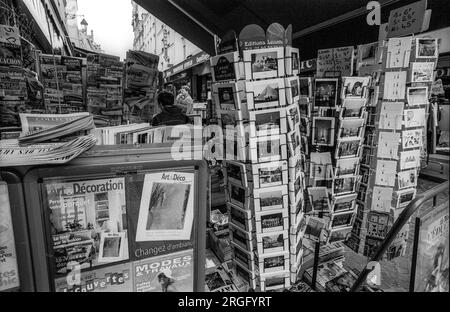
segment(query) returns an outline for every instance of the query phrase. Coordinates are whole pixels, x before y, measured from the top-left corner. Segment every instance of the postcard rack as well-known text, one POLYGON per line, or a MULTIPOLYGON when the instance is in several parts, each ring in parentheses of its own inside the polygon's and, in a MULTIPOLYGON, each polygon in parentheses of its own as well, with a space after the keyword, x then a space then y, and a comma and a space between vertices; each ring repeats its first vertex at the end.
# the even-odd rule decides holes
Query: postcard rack
MULTIPOLYGON (((433 72, 437 62, 437 39, 430 38, 424 39, 407 36, 378 42, 380 54, 377 66, 371 68, 374 79, 373 85, 375 100, 371 108, 366 131, 369 135, 364 140, 361 170, 364 174, 358 186, 358 204, 362 209, 358 212, 350 238, 346 244, 355 251, 370 257, 384 238, 389 229, 406 206, 415 198, 418 175, 422 158, 426 153, 426 126, 429 107, 429 92, 433 79, 433 72)), ((387 254, 389 259, 404 255, 409 231, 409 223, 407 223, 391 246, 387 254)))
POLYGON ((239 36, 240 51, 221 50, 219 46, 219 55, 211 58, 211 64, 214 72, 213 81, 213 96, 218 113, 219 123, 225 132, 225 145, 226 157, 223 163, 224 174, 227 187, 227 203, 230 225, 236 275, 245 281, 251 289, 262 291, 285 289, 297 281, 297 274, 302 263, 302 231, 297 229, 302 225, 304 198, 304 144, 301 139, 299 103, 300 95, 300 82, 297 76, 299 69, 299 52, 286 43, 291 40, 284 40, 290 36, 290 27, 285 31, 280 24, 272 24, 267 32, 267 39, 257 46, 247 46, 254 41, 248 39, 247 35, 265 33, 258 25, 249 25, 242 30, 239 36), (278 39, 269 37, 275 34, 278 39))

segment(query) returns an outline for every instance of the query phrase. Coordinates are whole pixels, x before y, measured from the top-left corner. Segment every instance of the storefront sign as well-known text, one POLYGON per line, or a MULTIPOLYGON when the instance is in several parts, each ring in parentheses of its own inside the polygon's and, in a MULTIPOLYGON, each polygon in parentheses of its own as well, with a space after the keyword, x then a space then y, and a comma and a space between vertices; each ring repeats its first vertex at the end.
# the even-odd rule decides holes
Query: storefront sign
MULTIPOLYGON (((210 56, 206 53, 205 52, 201 52, 197 54, 188 58, 184 61, 176 65, 165 71, 165 75, 167 78, 182 71, 197 65, 208 60, 209 60, 210 56)), ((173 80, 175 79, 170 79, 173 80)))
POLYGON ((20 286, 16 254, 12 220, 10 206, 7 183, 3 182, 0 182, 0 291, 3 291, 15 288, 20 286))
POLYGON ((388 38, 404 36, 412 34, 421 32, 422 30, 427 3, 427 0, 423 0, 399 8, 391 11, 390 13, 388 25, 388 38))

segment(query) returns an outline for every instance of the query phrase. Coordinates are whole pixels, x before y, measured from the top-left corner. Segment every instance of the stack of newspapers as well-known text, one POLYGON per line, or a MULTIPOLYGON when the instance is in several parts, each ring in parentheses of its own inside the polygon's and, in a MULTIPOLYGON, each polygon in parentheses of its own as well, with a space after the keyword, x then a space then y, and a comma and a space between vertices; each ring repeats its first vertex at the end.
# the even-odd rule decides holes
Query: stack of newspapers
POLYGON ((0 140, 0 167, 27 165, 52 164, 60 164, 65 163, 73 159, 88 150, 96 144, 96 138, 89 132, 95 127, 91 116, 87 113, 77 113, 57 115, 49 114, 21 114, 22 135, 17 139, 0 140))

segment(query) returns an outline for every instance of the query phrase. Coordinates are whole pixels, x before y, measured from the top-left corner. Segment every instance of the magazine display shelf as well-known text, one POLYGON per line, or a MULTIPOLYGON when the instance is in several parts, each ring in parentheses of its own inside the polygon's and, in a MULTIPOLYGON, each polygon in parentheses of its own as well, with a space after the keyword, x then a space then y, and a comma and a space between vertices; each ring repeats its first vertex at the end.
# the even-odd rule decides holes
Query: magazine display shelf
MULTIPOLYGON (((174 160, 171 154, 171 143, 140 146, 97 146, 71 162, 63 165, 27 166, 17 167, 18 176, 23 177, 23 184, 26 216, 28 220, 29 242, 30 249, 28 257, 34 259, 31 264, 34 276, 34 291, 81 291, 92 290, 91 279, 101 283, 103 287, 95 287, 94 291, 161 291, 158 279, 162 276, 171 279, 176 291, 204 291, 205 234, 208 169, 206 162, 202 159, 174 160), (172 214, 178 202, 185 203, 182 207, 180 231, 159 231, 151 230, 156 209, 171 209, 172 214), (146 193, 154 195, 156 189, 160 191, 157 195, 161 203, 143 204, 146 193), (167 192, 174 192, 174 187, 184 191, 176 193, 185 198, 177 202, 168 200, 179 195, 166 195, 167 192), (83 258, 76 266, 68 260, 70 254, 83 258), (143 224, 146 238, 139 238, 138 227, 143 224), (151 211, 153 217, 147 216, 142 224, 140 213, 151 211), (56 226, 65 225, 69 231, 55 232, 56 226), (78 198, 80 188, 75 188, 75 184, 86 192, 82 200, 78 198), (148 266, 157 266, 161 269, 157 273, 148 270, 148 266), (52 192, 55 187, 62 189, 56 198, 52 192), (69 233, 74 239, 71 243, 67 236, 63 242, 64 235, 69 233), (74 193, 66 191, 73 182, 74 193), (77 272, 81 272, 81 282, 76 280, 77 272), (74 210, 67 210, 75 206, 75 217, 70 217, 74 210), (75 278, 75 284, 71 285, 71 278, 75 278), (171 177, 166 184, 164 177, 171 177), (187 181, 178 183, 175 179, 187 181), (161 181, 155 179, 161 175, 161 181), (110 219, 109 223, 101 220, 110 219), (60 206, 54 204, 59 201, 60 206)), ((25 277, 27 265, 22 263, 19 269, 25 277)), ((160 213, 160 220, 168 218, 160 213)), ((192 150, 202 150, 199 145, 192 150)), ((6 167, 2 174, 9 171, 6 167)))

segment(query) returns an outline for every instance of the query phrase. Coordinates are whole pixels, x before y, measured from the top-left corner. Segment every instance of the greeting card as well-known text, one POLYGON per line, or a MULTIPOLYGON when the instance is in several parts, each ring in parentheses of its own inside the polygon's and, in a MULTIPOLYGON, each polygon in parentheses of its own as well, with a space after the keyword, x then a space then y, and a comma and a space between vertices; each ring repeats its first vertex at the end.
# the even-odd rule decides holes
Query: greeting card
POLYGON ((382 186, 389 186, 393 187, 395 186, 397 166, 397 161, 379 160, 377 161, 376 172, 376 179, 375 184, 382 186))
POLYGON ((379 125, 379 129, 392 130, 400 130, 402 126, 404 103, 400 102, 383 102, 381 106, 379 125))
POLYGON ((424 127, 426 122, 426 114, 425 109, 421 108, 423 109, 412 109, 404 110, 405 122, 405 128, 420 127, 424 127))
POLYGON ((412 65, 411 82, 432 82, 433 80, 434 64, 435 66, 434 62, 413 62, 412 65))
POLYGON ((387 61, 386 68, 398 68, 409 67, 409 62, 411 50, 412 41, 412 37, 406 37, 402 38, 393 38, 389 39, 388 46, 387 57, 387 61))
POLYGON ((404 71, 399 72, 385 72, 384 99, 387 100, 403 100, 405 97, 406 85, 407 73, 408 72, 404 71))
POLYGON ((386 132, 380 132, 379 136, 377 153, 377 157, 379 158, 398 159, 398 148, 400 141, 400 133, 386 132))
POLYGON ((391 203, 393 192, 393 188, 389 187, 386 187, 374 186, 372 194, 372 201, 371 210, 375 211, 384 212, 389 212, 391 207, 391 203))

